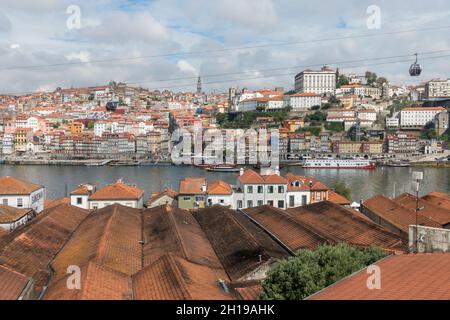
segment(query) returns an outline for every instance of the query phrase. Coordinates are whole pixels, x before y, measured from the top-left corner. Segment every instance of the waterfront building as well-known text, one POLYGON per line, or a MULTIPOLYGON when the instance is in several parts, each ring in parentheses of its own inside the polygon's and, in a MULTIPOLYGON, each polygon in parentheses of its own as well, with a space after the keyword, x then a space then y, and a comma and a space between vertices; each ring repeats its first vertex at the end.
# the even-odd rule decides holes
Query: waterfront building
POLYGON ((419 129, 423 127, 434 120, 437 114, 438 114, 447 110, 443 107, 415 107, 411 108, 405 108, 400 111, 400 127, 403 129, 419 129))
POLYGON ((168 205, 176 207, 178 207, 178 193, 172 189, 167 187, 164 191, 160 192, 154 192, 148 200, 146 204, 147 209, 148 208, 154 208, 163 205, 168 205))
POLYGON ((207 185, 207 205, 210 206, 216 205, 229 206, 229 207, 233 206, 233 190, 231 186, 227 183, 221 180, 217 180, 207 185))
POLYGON ((204 208, 206 204, 207 192, 207 182, 206 178, 193 178, 187 177, 180 181, 179 185, 178 204, 179 209, 193 209, 204 208))
POLYGON ((402 132, 398 132, 398 133, 390 135, 386 138, 385 143, 385 151, 390 154, 412 154, 418 152, 418 139, 416 136, 406 133, 402 132))
POLYGON ((31 209, 38 213, 44 210, 45 187, 40 185, 28 182, 8 176, 0 178, 0 204, 6 206, 14 207, 20 209, 31 209))

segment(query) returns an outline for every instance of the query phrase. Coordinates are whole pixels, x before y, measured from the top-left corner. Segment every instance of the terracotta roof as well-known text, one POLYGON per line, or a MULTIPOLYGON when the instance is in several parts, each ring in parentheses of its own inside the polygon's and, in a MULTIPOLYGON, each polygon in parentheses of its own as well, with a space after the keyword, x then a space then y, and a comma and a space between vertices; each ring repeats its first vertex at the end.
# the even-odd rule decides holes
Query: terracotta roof
MULTIPOLYGON (((445 209, 427 201, 419 198, 418 204, 420 209, 420 214, 425 217, 429 218, 443 226, 450 224, 450 210, 445 209)), ((397 203, 411 210, 415 211, 416 207, 416 202, 417 198, 409 193, 404 193, 393 200, 397 203)))
POLYGON ((259 224, 279 239, 293 251, 297 251, 301 249, 308 249, 313 250, 321 244, 328 242, 327 238, 320 235, 301 223, 286 212, 286 211, 269 206, 268 205, 243 210, 247 214, 259 224))
POLYGON ((202 228, 220 260, 228 275, 233 281, 239 280, 246 275, 260 267, 269 260, 287 257, 290 254, 264 232, 253 224, 242 214, 236 211, 220 206, 215 206, 209 208, 197 210, 193 215, 202 228))
POLYGON ((52 266, 55 272, 55 277, 58 278, 66 275, 67 267, 71 265, 83 266, 90 262, 94 262, 102 267, 125 274, 130 276, 140 270, 141 264, 141 245, 138 243, 141 239, 141 215, 140 210, 115 204, 115 205, 100 209, 89 215, 76 231, 61 251, 52 262, 52 266))
POLYGON ((166 188, 164 191, 154 194, 148 199, 147 204, 148 205, 150 205, 155 202, 159 199, 165 196, 167 196, 175 200, 178 195, 178 193, 172 189, 170 188, 166 188))
POLYGON ((29 194, 43 187, 39 185, 31 183, 9 176, 4 177, 0 178, 0 195, 22 195, 29 194))
POLYGON ((277 174, 274 174, 270 175, 264 175, 262 176, 266 184, 286 184, 288 183, 287 179, 277 174))
POLYGON ((237 293, 238 297, 242 300, 259 300, 259 298, 262 292, 262 286, 260 282, 250 281, 248 283, 236 284, 232 284, 233 288, 237 293))
POLYGON ((450 211, 450 194, 448 193, 442 193, 432 192, 421 198, 424 200, 435 205, 450 211))
POLYGON ((243 174, 238 177, 238 180, 243 184, 264 184, 265 181, 264 181, 263 177, 253 170, 249 169, 246 169, 243 174))
POLYGON ((62 198, 54 200, 48 200, 44 205, 45 209, 51 208, 56 206, 60 204, 70 204, 70 199, 66 197, 62 198))
POLYGON ((0 265, 0 300, 17 300, 21 295, 23 291, 29 282, 29 278, 24 275, 9 269, 5 267, 0 265))
POLYGON ((217 268, 221 265, 214 251, 205 234, 201 229, 198 223, 188 211, 183 210, 170 206, 162 206, 144 210, 143 219, 143 230, 145 243, 144 248, 144 265, 150 265, 164 255, 170 253, 187 259, 195 263, 202 264, 217 268))
POLYGON ((33 212, 33 210, 31 209, 26 208, 22 209, 17 208, 3 205, 0 205, 0 224, 5 223, 11 223, 21 219, 23 217, 33 212))
POLYGON ((331 190, 329 190, 328 193, 328 200, 334 203, 341 205, 350 205, 351 203, 349 200, 342 196, 331 190))
POLYGON ((207 191, 202 188, 207 185, 207 181, 206 178, 193 178, 187 177, 180 181, 179 186, 179 194, 195 195, 196 194, 205 194, 206 192, 207 191))
POLYGON ((38 288, 46 284, 48 277, 48 264, 64 245, 77 227, 85 219, 89 212, 79 208, 64 204, 57 206, 43 211, 34 219, 22 227, 0 238, 0 264, 34 279, 38 288))
POLYGON ((90 196, 89 200, 137 200, 141 198, 144 194, 144 190, 139 189, 136 187, 127 185, 123 183, 118 182, 113 184, 106 186, 100 189, 90 196))
POLYGON ((71 195, 89 195, 90 193, 88 185, 80 185, 74 190, 69 194, 71 195))
POLYGON ((91 261, 80 268, 81 276, 81 286, 80 290, 75 290, 67 288, 67 281, 70 274, 58 280, 52 281, 44 296, 44 300, 129 300, 132 296, 132 289, 130 284, 131 280, 129 276, 100 265, 91 261))
POLYGON ((231 295, 224 292, 219 285, 219 279, 226 281, 228 278, 225 272, 220 268, 212 268, 204 265, 196 264, 173 254, 168 254, 163 256, 140 272, 133 276, 133 289, 135 299, 140 300, 226 300, 231 299, 231 295))
POLYGON ((368 290, 367 283, 368 274, 367 268, 336 283, 309 297, 308 299, 317 300, 450 300, 450 254, 444 253, 435 253, 433 254, 412 254, 392 255, 375 263, 381 270, 381 289, 368 290))
POLYGON ((227 183, 221 180, 217 180, 208 185, 208 194, 211 195, 231 195, 233 192, 232 187, 227 183))
POLYGON ((308 227, 315 232, 335 243, 346 242, 353 245, 362 246, 366 246, 377 245, 387 250, 398 251, 407 251, 406 246, 399 237, 380 226, 376 224, 352 210, 328 201, 321 202, 301 207, 286 210, 290 215, 308 227))
MULTIPOLYGON (((410 225, 415 225, 416 223, 415 212, 402 206, 398 204, 392 200, 381 195, 378 195, 366 201, 362 204, 362 208, 365 208, 369 210, 374 214, 390 223, 403 232, 408 234, 410 225)), ((422 216, 419 212, 418 217, 418 223, 425 226, 437 228, 443 227, 437 223, 429 218, 422 216)))

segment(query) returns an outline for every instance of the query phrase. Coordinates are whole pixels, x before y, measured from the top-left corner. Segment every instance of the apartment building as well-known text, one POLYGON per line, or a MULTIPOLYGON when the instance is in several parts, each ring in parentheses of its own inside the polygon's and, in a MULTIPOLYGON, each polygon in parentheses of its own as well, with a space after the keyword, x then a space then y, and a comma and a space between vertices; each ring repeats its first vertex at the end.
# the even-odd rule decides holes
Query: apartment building
POLYGON ((333 152, 337 154, 368 154, 372 155, 377 154, 383 154, 384 141, 365 141, 361 142, 355 141, 337 141, 333 143, 333 152))
POLYGON ((426 83, 425 86, 425 95, 426 99, 431 100, 436 100, 450 98, 450 79, 444 80, 436 79, 438 80, 433 80, 426 83))
POLYGON ((311 93, 299 93, 291 95, 286 95, 284 98, 284 102, 285 106, 289 106, 292 107, 292 110, 297 111, 306 111, 310 110, 313 106, 320 106, 321 104, 321 97, 319 94, 311 93))
POLYGON ((405 108, 400 111, 400 125, 402 129, 414 129, 421 128, 430 122, 434 121, 436 115, 447 110, 443 107, 416 107, 412 108, 405 108))
POLYGON ((418 139, 416 136, 402 132, 394 134, 388 136, 385 141, 385 151, 390 154, 412 154, 418 151, 418 139))
POLYGON ((307 69, 296 75, 295 80, 295 91, 299 93, 312 93, 320 95, 334 95, 336 90, 336 71, 324 66, 321 70, 317 71, 307 69))

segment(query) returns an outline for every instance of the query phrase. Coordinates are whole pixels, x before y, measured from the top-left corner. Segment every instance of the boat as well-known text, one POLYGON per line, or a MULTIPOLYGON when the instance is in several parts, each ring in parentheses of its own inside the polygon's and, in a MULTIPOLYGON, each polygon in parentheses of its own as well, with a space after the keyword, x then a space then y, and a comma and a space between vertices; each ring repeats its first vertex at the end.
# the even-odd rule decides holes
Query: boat
POLYGON ((307 159, 303 161, 302 168, 319 169, 375 169, 377 164, 372 161, 367 159, 343 159, 321 158, 317 158, 315 159, 307 159))
POLYGON ((386 166, 393 167, 410 167, 411 165, 411 164, 407 162, 397 161, 392 161, 394 162, 390 162, 386 163, 386 166))
POLYGON ((218 172, 239 172, 240 170, 240 168, 234 165, 229 165, 224 164, 220 165, 212 165, 206 168, 207 171, 218 172))

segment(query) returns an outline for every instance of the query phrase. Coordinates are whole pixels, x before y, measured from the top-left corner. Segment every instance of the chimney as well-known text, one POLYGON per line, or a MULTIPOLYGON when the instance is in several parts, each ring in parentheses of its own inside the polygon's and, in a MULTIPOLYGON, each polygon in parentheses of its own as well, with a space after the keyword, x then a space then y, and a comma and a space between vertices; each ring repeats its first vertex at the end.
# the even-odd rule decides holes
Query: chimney
POLYGON ((244 169, 242 166, 240 169, 240 175, 241 177, 244 173, 244 169))

